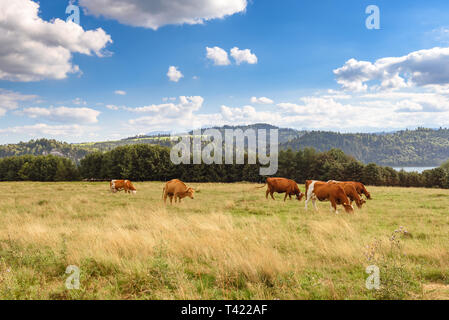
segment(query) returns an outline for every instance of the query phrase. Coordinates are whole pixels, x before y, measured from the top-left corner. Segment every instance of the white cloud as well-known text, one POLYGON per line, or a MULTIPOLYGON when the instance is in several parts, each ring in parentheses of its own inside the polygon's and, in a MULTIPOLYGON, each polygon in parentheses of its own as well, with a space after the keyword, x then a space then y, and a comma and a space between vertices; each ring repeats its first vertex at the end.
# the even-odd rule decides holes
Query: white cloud
POLYGON ((254 104, 267 104, 265 105, 273 104, 274 102, 274 101, 266 97, 262 97, 256 98, 258 97, 252 97, 250 101, 254 104))
POLYGON ((119 107, 115 105, 109 104, 105 106, 107 107, 105 108, 116 111, 117 110, 119 110, 119 107))
POLYGON ((124 24, 154 29, 155 30, 164 25, 173 24, 179 25, 184 24, 201 24, 206 21, 218 18, 223 18, 236 13, 243 12, 246 8, 247 4, 247 0, 172 0, 168 1, 156 0, 79 0, 80 5, 86 8, 88 13, 95 15, 99 15, 116 20, 124 24))
POLYGON ((221 116, 224 121, 228 123, 249 124, 259 122, 265 122, 272 123, 280 120, 280 115, 272 112, 264 112, 256 111, 255 107, 249 106, 244 106, 240 108, 233 108, 222 105, 221 108, 221 116))
POLYGON ((82 99, 78 97, 79 98, 75 98, 72 102, 73 104, 78 105, 87 105, 87 102, 82 99))
POLYGON ((174 82, 178 82, 180 79, 184 77, 182 73, 174 66, 170 66, 167 73, 167 77, 168 77, 170 81, 174 82))
POLYGON ((63 136, 72 138, 75 137, 79 137, 92 132, 98 128, 87 127, 75 124, 73 125, 50 125, 42 123, 33 125, 19 126, 4 128, 0 129, 0 133, 5 134, 21 134, 28 135, 32 137, 43 136, 53 136, 58 137, 63 136))
POLYGON ((237 47, 235 47, 231 49, 231 55, 235 60, 238 66, 242 63, 255 64, 257 64, 258 60, 257 56, 248 49, 241 50, 237 47))
POLYGON ((74 23, 56 19, 49 22, 42 20, 39 16, 39 4, 30 0, 0 0, 0 79, 14 81, 36 81, 44 79, 61 79, 66 78, 68 74, 80 72, 79 67, 72 63, 72 53, 79 53, 87 55, 95 54, 100 57, 104 55, 102 51, 108 43, 112 43, 111 37, 100 28, 93 30, 86 31, 80 26, 74 23))
POLYGON ((330 130, 346 132, 362 131, 363 132, 423 126, 431 127, 446 126, 449 121, 449 96, 435 92, 426 87, 423 92, 411 92, 410 89, 395 92, 387 91, 374 92, 367 94, 346 94, 336 91, 328 91, 320 95, 302 97, 296 102, 287 102, 278 103, 276 109, 261 112, 252 106, 232 107, 223 105, 217 113, 206 113, 201 110, 204 103, 203 97, 181 97, 179 103, 168 103, 137 108, 129 110, 137 113, 149 114, 140 118, 129 120, 130 127, 137 132, 146 132, 153 130, 166 130, 170 128, 177 132, 202 127, 207 127, 224 125, 247 124, 264 122, 283 127, 291 127, 301 129, 309 129, 330 130))
POLYGON ((446 44, 449 43, 449 27, 442 27, 432 30, 432 33, 436 40, 438 41, 446 44))
POLYGON ((0 89, 0 116, 2 116, 9 110, 14 110, 20 107, 20 102, 33 100, 37 98, 37 96, 33 95, 24 95, 16 92, 4 90, 5 89, 0 89))
POLYGON ((127 94, 126 91, 121 90, 117 90, 113 92, 117 95, 126 95, 127 94))
POLYGON ((189 97, 183 96, 179 96, 179 103, 173 103, 155 104, 147 106, 134 108, 127 108, 127 110, 132 112, 139 113, 149 113, 163 115, 171 117, 186 116, 190 116, 193 112, 197 111, 201 108, 204 101, 204 98, 200 96, 193 96, 189 97))
POLYGON ((344 89, 354 91, 365 91, 369 88, 367 82, 376 81, 379 83, 371 87, 374 89, 397 89, 415 86, 440 85, 445 85, 449 84, 449 48, 443 48, 437 47, 432 49, 416 51, 401 57, 390 57, 379 59, 373 63, 366 61, 359 61, 355 59, 348 60, 343 67, 333 70, 338 82, 344 89))
POLYGON ((43 108, 37 107, 27 108, 19 112, 31 118, 42 118, 57 122, 68 123, 97 123, 98 121, 97 117, 99 116, 100 112, 96 110, 88 108, 69 108, 64 106, 62 107, 57 107, 43 108))
POLYGON ((206 46, 206 51, 207 53, 206 57, 214 62, 214 65, 221 66, 225 66, 230 64, 231 63, 228 57, 228 53, 226 51, 219 47, 216 46, 212 48, 206 46))

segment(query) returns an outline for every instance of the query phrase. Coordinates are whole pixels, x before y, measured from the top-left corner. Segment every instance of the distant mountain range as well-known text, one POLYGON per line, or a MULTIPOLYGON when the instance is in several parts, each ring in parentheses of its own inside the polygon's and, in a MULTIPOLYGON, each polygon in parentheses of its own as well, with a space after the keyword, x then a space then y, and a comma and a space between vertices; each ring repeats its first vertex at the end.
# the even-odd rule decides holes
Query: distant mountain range
MULTIPOLYGON (((326 151, 333 148, 337 148, 365 163, 373 162, 379 165, 390 166, 438 166, 449 159, 449 129, 433 129, 419 128, 415 130, 406 130, 389 133, 341 133, 321 131, 303 131, 287 128, 280 128, 264 123, 244 126, 226 126, 213 128, 224 133, 224 129, 240 129, 244 131, 248 129, 279 129, 279 149, 284 150, 290 149, 297 150, 310 147, 320 151, 326 151)), ((40 155, 51 154, 68 157, 77 162, 88 153, 95 151, 107 151, 119 146, 131 144, 156 144, 170 147, 173 143, 168 133, 162 132, 152 132, 152 134, 127 138, 122 140, 76 144, 70 144, 53 140, 42 139, 0 146, 0 158, 17 155, 40 155)))

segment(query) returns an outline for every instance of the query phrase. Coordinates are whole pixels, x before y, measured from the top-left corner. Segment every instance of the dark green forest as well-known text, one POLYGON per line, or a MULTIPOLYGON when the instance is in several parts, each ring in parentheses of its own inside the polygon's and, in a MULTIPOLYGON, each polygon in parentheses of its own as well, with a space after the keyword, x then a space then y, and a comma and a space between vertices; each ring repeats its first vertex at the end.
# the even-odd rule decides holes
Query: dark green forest
MULTIPOLYGON (((290 149, 297 151, 307 148, 313 148, 321 152, 329 151, 334 148, 342 150, 347 154, 366 164, 373 163, 384 166, 400 167, 405 166, 438 166, 449 159, 449 129, 438 129, 438 130, 419 128, 415 130, 406 130, 393 133, 345 134, 333 132, 315 131, 308 132, 285 128, 279 128, 279 149, 284 150, 290 149)), ((0 158, 24 155, 45 155, 52 154, 66 157, 78 164, 83 157, 90 153, 110 151, 119 146, 145 144, 171 147, 173 143, 168 135, 161 135, 147 136, 143 135, 115 141, 96 142, 77 144, 71 144, 54 140, 42 139, 0 146, 0 158)), ((247 126, 227 126, 215 128, 223 132, 227 129, 240 129, 244 131, 248 129, 274 129, 278 128, 267 124, 255 124, 247 126)))
MULTIPOLYGON (((113 179, 129 179, 135 181, 165 181, 176 178, 189 182, 263 182, 266 178, 259 175, 259 164, 232 165, 220 164, 207 165, 203 164, 194 165, 190 164, 174 165, 170 160, 170 151, 168 147, 141 144, 135 145, 121 146, 107 152, 93 152, 84 157, 78 166, 69 159, 50 155, 46 156, 17 156, 0 159, 0 181, 70 181, 84 179, 106 180, 113 179)), ((306 148, 299 151, 286 150, 279 153, 279 169, 276 176, 291 178, 299 183, 303 183, 308 179, 313 179, 326 181, 331 179, 360 181, 367 185, 388 186, 449 188, 449 161, 436 169, 425 171, 421 174, 414 172, 396 171, 390 167, 382 167, 372 163, 366 165, 338 149, 334 149, 324 152, 319 152, 312 148, 306 148)))

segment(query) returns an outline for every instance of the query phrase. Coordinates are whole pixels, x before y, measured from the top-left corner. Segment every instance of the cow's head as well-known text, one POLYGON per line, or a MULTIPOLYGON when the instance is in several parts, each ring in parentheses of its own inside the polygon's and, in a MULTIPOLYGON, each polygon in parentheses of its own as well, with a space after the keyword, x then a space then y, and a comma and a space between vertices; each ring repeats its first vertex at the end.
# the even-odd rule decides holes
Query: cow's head
POLYGON ((300 192, 296 194, 296 197, 298 201, 301 201, 304 196, 304 194, 300 192))
POLYGON ((368 200, 372 200, 370 193, 367 191, 365 192, 365 196, 366 196, 368 200))
POLYGON ((363 204, 367 203, 365 202, 367 201, 361 198, 359 202, 358 200, 356 203, 358 208, 361 209, 363 204))
POLYGON ((343 204, 343 206, 346 212, 349 213, 354 213, 354 209, 352 205, 348 204, 343 204))
POLYGON ((194 195, 195 191, 193 188, 189 187, 186 192, 187 196, 188 196, 192 199, 194 199, 194 195))
POLYGON ((137 192, 138 191, 134 189, 133 191, 132 189, 132 193, 134 196, 137 192))

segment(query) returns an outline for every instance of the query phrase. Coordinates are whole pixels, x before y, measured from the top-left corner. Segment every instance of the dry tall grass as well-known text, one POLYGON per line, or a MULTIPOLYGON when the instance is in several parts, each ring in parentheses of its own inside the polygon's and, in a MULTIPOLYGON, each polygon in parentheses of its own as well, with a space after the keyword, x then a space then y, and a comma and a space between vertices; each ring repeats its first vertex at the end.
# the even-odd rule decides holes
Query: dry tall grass
POLYGON ((107 183, 0 183, 0 297, 26 299, 46 298, 58 299, 299 299, 448 298, 449 270, 449 191, 437 190, 369 187, 375 199, 351 216, 341 210, 339 215, 332 214, 328 203, 321 203, 319 212, 304 211, 304 201, 291 200, 284 203, 278 195, 277 201, 265 200, 264 191, 251 184, 196 184, 201 190, 193 200, 185 198, 181 204, 165 207, 161 199, 163 183, 135 183, 139 191, 136 196, 109 193, 107 183), (381 264, 381 290, 367 290, 365 268, 374 262, 381 264), (67 290, 64 285, 66 279, 65 268, 69 265, 79 266, 81 271, 81 286, 79 290, 67 290), (400 248, 395 251, 389 236, 400 226, 405 226, 412 236, 400 237, 400 248), (367 261, 367 246, 377 239, 379 245, 371 261, 367 261))

